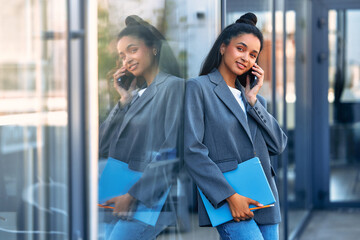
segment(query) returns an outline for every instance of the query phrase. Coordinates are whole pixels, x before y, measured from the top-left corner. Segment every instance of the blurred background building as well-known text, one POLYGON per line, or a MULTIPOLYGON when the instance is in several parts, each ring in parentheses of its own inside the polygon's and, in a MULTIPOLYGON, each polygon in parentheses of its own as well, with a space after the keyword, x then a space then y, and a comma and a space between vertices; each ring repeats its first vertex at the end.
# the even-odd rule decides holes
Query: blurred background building
MULTIPOLYGON (((269 110, 278 120, 289 136, 288 148, 281 156, 273 158, 273 164, 276 168, 283 218, 280 228, 281 239, 297 239, 319 209, 332 210, 345 209, 348 213, 360 208, 360 47, 360 2, 356 0, 254 0, 250 1, 238 0, 100 0, 96 1, 76 0, 60 1, 22 0, 0 1, 0 116, 0 239, 8 240, 89 239, 102 239, 97 213, 98 145, 98 127, 117 101, 109 73, 116 65, 116 35, 124 26, 125 16, 137 14, 158 28, 167 38, 181 67, 183 77, 187 79, 198 75, 202 62, 220 31, 245 13, 251 11, 258 16, 258 26, 264 34, 264 49, 260 56, 259 63, 266 72, 264 85, 261 92, 269 104, 269 110)), ((198 228, 193 186, 190 182, 177 193, 179 198, 185 195, 187 201, 185 225, 170 228, 158 239, 219 239, 214 229, 198 228)))

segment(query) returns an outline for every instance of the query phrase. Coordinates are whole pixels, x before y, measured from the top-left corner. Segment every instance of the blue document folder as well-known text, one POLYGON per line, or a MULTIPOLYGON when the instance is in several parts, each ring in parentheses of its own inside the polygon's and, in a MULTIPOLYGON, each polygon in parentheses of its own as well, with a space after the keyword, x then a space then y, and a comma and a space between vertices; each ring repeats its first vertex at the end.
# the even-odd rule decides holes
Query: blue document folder
MULTIPOLYGON (((139 180, 142 175, 142 172, 135 171, 128 168, 128 164, 110 157, 101 175, 99 182, 99 203, 101 204, 114 197, 121 195, 126 194, 135 183, 139 180)), ((153 207, 149 208, 147 207, 139 201, 136 210, 133 215, 132 218, 140 221, 152 226, 155 226, 158 218, 160 214, 162 208, 170 191, 170 187, 153 207)))
MULTIPOLYGON (((255 157, 239 164, 235 170, 224 173, 225 178, 238 194, 255 200, 264 205, 270 205, 275 203, 275 198, 272 192, 262 167, 259 159, 255 157)), ((228 203, 227 202, 219 208, 215 209, 198 187, 201 198, 204 204, 212 225, 214 227, 226 222, 233 220, 228 203)), ((249 205, 250 208, 257 207, 253 205, 249 205)))

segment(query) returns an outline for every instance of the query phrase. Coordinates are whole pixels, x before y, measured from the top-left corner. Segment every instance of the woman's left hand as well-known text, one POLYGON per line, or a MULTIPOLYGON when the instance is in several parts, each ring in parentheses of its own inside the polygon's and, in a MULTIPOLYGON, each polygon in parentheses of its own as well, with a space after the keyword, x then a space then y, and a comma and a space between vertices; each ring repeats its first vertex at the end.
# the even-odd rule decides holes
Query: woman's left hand
POLYGON ((128 193, 126 193, 126 194, 112 198, 105 202, 104 205, 108 205, 113 204, 115 205, 113 212, 113 215, 118 217, 122 219, 129 219, 127 218, 131 217, 131 211, 134 206, 137 200, 128 193))
POLYGON ((245 96, 248 102, 251 106, 254 106, 257 100, 257 95, 259 91, 263 84, 264 78, 264 71, 256 62, 252 68, 252 74, 253 74, 257 77, 257 81, 256 85, 252 88, 250 90, 250 79, 249 75, 247 76, 246 81, 245 96))

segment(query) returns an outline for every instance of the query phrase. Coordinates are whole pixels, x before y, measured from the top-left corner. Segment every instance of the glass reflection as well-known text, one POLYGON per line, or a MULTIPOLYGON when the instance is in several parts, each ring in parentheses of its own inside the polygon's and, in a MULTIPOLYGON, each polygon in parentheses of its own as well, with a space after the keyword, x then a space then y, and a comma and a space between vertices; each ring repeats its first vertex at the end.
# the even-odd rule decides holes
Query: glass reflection
MULTIPOLYGON (((170 46, 179 65, 181 76, 186 78, 198 76, 202 62, 219 31, 221 18, 220 14, 219 1, 213 0, 189 1, 185 0, 177 1, 170 0, 144 1, 105 1, 99 1, 99 23, 98 27, 99 37, 99 102, 100 122, 104 122, 112 108, 118 104, 119 96, 113 85, 113 74, 123 65, 117 62, 117 34, 125 28, 125 18, 130 15, 136 14, 158 29, 167 39, 166 43, 170 46)), ((208 228, 199 228, 198 221, 195 186, 180 164, 180 169, 170 176, 173 180, 167 201, 174 209, 165 213, 175 214, 175 223, 168 222, 165 230, 158 235, 156 239, 172 239, 181 237, 187 239, 219 239, 216 230, 208 228)), ((105 239, 105 213, 100 212, 99 227, 99 239, 105 239)), ((155 129, 150 129, 147 137, 143 140, 145 144, 144 149, 151 149, 150 142, 158 137, 152 133, 155 129)), ((154 110, 143 122, 144 126, 153 124, 155 128, 157 124, 151 118, 157 114, 154 110)), ((100 176, 106 164, 107 157, 102 157, 99 162, 100 176)), ((181 157, 181 152, 177 150, 177 158, 181 157)), ((131 120, 128 126, 136 123, 131 120)), ((173 107, 182 107, 181 104, 173 107)), ((178 130, 182 132, 181 125, 178 130)), ((112 218, 111 211, 108 215, 112 218)))
POLYGON ((152 239, 158 235, 166 228, 176 222, 175 206, 170 193, 172 186, 175 182, 179 167, 180 145, 181 141, 179 137, 182 115, 182 103, 184 87, 184 80, 177 77, 179 73, 179 67, 171 49, 162 34, 154 27, 136 15, 125 18, 126 27, 118 34, 116 47, 119 57, 119 66, 113 70, 113 85, 119 96, 119 101, 102 124, 99 131, 100 147, 100 157, 108 159, 100 177, 99 184, 99 206, 103 215, 104 235, 105 239, 152 239))

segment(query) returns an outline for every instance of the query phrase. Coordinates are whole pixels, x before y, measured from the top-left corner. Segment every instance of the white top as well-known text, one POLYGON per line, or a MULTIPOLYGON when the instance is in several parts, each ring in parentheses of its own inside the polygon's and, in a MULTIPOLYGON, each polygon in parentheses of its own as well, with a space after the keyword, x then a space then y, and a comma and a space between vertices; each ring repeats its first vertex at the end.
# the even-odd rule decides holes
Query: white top
POLYGON ((245 114, 245 115, 247 119, 247 114, 246 112, 245 105, 241 96, 241 91, 235 88, 233 88, 229 86, 228 86, 230 90, 234 96, 236 100, 245 114))
POLYGON ((132 96, 132 99, 130 104, 132 104, 139 98, 140 98, 147 88, 146 88, 139 90, 140 89, 135 89, 135 90, 131 92, 132 96))
POLYGON ((139 98, 140 97, 141 97, 143 93, 144 93, 147 88, 144 88, 138 91, 139 98))

